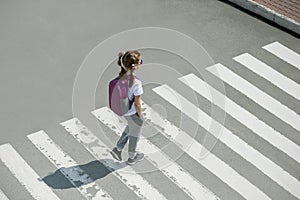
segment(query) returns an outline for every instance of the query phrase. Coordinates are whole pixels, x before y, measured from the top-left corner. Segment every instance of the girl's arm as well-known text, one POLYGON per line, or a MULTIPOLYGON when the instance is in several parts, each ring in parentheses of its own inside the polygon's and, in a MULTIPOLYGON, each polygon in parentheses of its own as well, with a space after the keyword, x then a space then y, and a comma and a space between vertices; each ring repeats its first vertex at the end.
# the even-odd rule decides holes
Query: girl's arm
POLYGON ((136 109, 137 112, 139 117, 142 118, 142 114, 141 101, 141 96, 139 95, 140 96, 135 96, 134 98, 134 102, 136 109))

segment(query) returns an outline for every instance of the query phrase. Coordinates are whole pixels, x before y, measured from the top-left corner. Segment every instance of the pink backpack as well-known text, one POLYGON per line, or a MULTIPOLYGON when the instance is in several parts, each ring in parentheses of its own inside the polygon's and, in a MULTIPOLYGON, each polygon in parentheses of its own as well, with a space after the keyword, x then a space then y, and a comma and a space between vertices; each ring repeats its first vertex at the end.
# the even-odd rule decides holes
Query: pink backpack
POLYGON ((126 79, 122 80, 118 79, 118 77, 114 79, 109 82, 109 105, 111 110, 115 113, 120 116, 122 116, 129 111, 134 101, 134 98, 133 100, 129 100, 128 95, 129 83, 130 77, 129 75, 126 79))

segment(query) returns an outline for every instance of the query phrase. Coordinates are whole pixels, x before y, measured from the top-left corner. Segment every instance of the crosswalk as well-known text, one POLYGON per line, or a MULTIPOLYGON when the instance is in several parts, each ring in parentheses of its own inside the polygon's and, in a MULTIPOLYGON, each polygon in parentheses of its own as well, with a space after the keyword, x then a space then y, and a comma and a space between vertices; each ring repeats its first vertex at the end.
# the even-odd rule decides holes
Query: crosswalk
POLYGON ((67 130, 69 134, 70 134, 80 143, 98 160, 110 170, 111 170, 114 175, 129 188, 134 191, 134 193, 142 199, 167 199, 163 195, 140 175, 134 172, 134 170, 132 167, 128 166, 123 162, 115 162, 112 158, 110 154, 110 149, 90 131, 77 119, 71 119, 67 121, 60 124, 67 130))
POLYGON ((72 166, 78 166, 78 164, 57 145, 54 142, 44 131, 40 131, 36 133, 27 136, 32 143, 56 166, 79 191, 86 199, 105 199, 107 200, 112 199, 109 194, 105 191, 90 178, 89 175, 84 172, 80 167, 76 167, 72 168, 72 166), (76 186, 79 181, 83 185, 79 187, 76 186))
POLYGON ((300 195, 298 188, 300 188, 300 182, 286 172, 277 165, 257 151, 246 143, 236 136, 229 130, 213 119, 194 105, 181 95, 171 88, 165 85, 155 88, 155 92, 171 103, 177 108, 187 115, 193 120, 212 134, 217 137, 225 144, 239 154, 248 161, 253 164, 263 172, 289 191, 299 197, 300 195), (210 129, 210 127, 220 127, 216 129, 210 129), (219 137, 219 130, 223 130, 219 137), (192 116, 190 111, 194 111, 192 116))
POLYGON ((7 196, 4 194, 2 190, 0 190, 0 199, 3 200, 8 200, 7 196))
POLYGON ((273 54, 297 68, 300 69, 300 55, 294 51, 290 49, 282 44, 278 42, 274 42, 274 43, 269 44, 263 47, 266 50, 273 54))
MULTIPOLYGON (((229 166, 217 157, 211 154, 204 159, 200 159, 200 150, 206 148, 203 146, 182 130, 177 130, 179 129, 168 121, 163 119, 156 113, 156 118, 151 118, 151 120, 160 130, 161 128, 162 133, 168 135, 177 145, 185 150, 188 155, 189 155, 200 164, 204 166, 208 170, 215 174, 223 181, 239 193, 246 199, 252 199, 256 198, 263 199, 270 199, 261 191, 229 166), (189 146, 189 148, 185 149, 186 146, 189 146)), ((151 108, 144 104, 148 112, 152 113, 154 112, 151 108)))
POLYGON ((272 113, 282 120, 286 122, 292 126, 300 132, 300 117, 297 113, 281 103, 277 100, 272 97, 249 82, 236 74, 222 64, 217 64, 207 68, 207 70, 227 83, 236 89, 241 92, 271 113, 272 113))
MULTIPOLYGON (((150 140, 143 140, 143 138, 140 142, 140 150, 145 153, 148 160, 165 174, 169 178, 183 190, 193 199, 208 199, 206 200, 215 199, 219 199, 208 190, 200 183, 187 172, 178 165, 149 141, 150 140), (169 164, 174 163, 171 165, 169 164)), ((105 107, 104 108, 97 110, 93 113, 97 118, 112 129, 116 134, 120 136, 126 125, 118 116, 111 112, 109 108, 105 107)))
MULTIPOLYGON (((277 158, 265 154, 256 149, 252 144, 237 135, 207 113, 201 108, 192 103, 177 90, 169 85, 163 84, 152 89, 155 95, 186 116, 213 136, 228 149, 240 157, 248 165, 254 166, 257 171, 265 176, 291 199, 300 199, 300 177, 296 176, 278 162, 277 158)), ((223 158, 211 152, 187 131, 178 127, 171 120, 167 119, 145 102, 142 103, 145 121, 163 137, 179 149, 199 166, 206 170, 205 176, 223 184, 235 193, 241 199, 276 199, 276 194, 271 194, 254 181, 249 179, 235 167, 225 162, 223 158), (200 152, 206 152, 205 156, 200 156, 200 152)), ((160 200, 169 199, 169 195, 133 166, 128 166, 125 162, 115 160, 110 153, 110 146, 102 141, 99 134, 94 133, 77 118, 73 118, 60 123, 66 134, 70 136, 98 162, 102 164, 110 173, 119 182, 138 199, 160 200)), ((194 74, 188 74, 176 80, 221 109, 268 144, 300 166, 300 148, 296 141, 288 137, 285 132, 276 130, 268 123, 264 119, 243 107, 241 103, 223 94, 194 74)), ((63 146, 59 146, 51 136, 43 130, 28 134, 27 138, 37 151, 41 153, 73 186, 81 196, 77 199, 102 200, 114 199, 114 194, 102 185, 100 180, 96 180, 78 164, 76 160, 66 153, 63 146)), ((203 199, 208 200, 229 199, 219 194, 219 190, 201 181, 194 174, 179 163, 148 138, 142 137, 139 143, 139 150, 145 153, 147 162, 175 187, 184 194, 185 198, 198 200, 203 199)), ((279 101, 234 72, 228 67, 219 63, 206 68, 207 73, 213 75, 244 95, 261 108, 272 114, 282 122, 289 125, 296 134, 300 134, 300 116, 285 103, 279 101)), ((63 199, 57 190, 47 185, 37 172, 36 166, 31 166, 17 151, 10 143, 0 144, 0 164, 4 165, 35 200, 48 200, 63 199)), ((258 75, 290 96, 300 103, 300 85, 250 54, 246 53, 232 58, 243 67, 258 75)), ((123 119, 116 115, 107 107, 103 107, 90 112, 93 116, 101 122, 114 136, 120 136, 126 125, 123 119)), ((262 47, 262 50, 270 52, 274 56, 300 70, 300 55, 279 42, 275 42, 262 47)), ((13 199, 7 191, 0 187, 0 200, 13 199)), ((300 174, 299 170, 296 174, 300 174)))
POLYGON ((284 152, 300 164, 300 147, 292 141, 287 138, 262 121, 254 115, 242 107, 237 104, 232 100, 224 95, 220 92, 215 89, 193 74, 189 74, 179 79, 183 82, 188 85, 195 91, 207 99, 211 102, 223 109, 229 114, 253 131, 261 137, 270 142, 271 146, 273 144, 274 146, 284 152), (212 95, 217 99, 225 99, 227 107, 223 108, 223 103, 219 101, 212 101, 212 95))
POLYGON ((290 79, 273 69, 272 68, 261 61, 257 59, 251 55, 247 53, 246 53, 239 56, 232 58, 236 61, 242 64, 250 70, 256 73, 272 83, 295 98, 299 100, 300 100, 300 86, 296 83, 290 79))
POLYGON ((13 147, 9 144, 5 144, 0 146, 0 157, 2 162, 8 167, 11 172, 28 191, 32 196, 34 198, 38 200, 51 200, 51 199, 55 200, 59 200, 59 199, 55 194, 44 182, 40 181, 40 177, 38 175, 26 162, 13 147))

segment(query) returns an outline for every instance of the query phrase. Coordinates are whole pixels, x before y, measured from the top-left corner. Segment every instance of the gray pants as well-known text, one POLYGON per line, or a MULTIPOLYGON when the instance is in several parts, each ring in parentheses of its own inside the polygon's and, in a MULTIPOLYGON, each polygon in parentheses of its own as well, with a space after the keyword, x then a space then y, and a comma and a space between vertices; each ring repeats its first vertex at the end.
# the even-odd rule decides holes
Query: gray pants
POLYGON ((130 158, 134 158, 136 151, 137 144, 140 138, 143 124, 143 119, 139 118, 137 114, 136 112, 136 114, 129 116, 125 116, 126 121, 127 119, 128 124, 124 130, 121 136, 118 141, 116 146, 118 150, 122 150, 129 139, 128 153, 130 158))

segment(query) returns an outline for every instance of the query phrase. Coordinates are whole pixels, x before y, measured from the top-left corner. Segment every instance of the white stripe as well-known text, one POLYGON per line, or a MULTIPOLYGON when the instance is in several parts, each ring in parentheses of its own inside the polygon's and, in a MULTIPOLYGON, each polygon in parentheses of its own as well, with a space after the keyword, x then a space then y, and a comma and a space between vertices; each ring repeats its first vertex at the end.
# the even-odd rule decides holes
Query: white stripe
POLYGON ((171 88, 165 85, 153 89, 155 92, 164 98, 169 102, 188 116, 208 131, 210 131, 213 135, 219 139, 230 148, 254 165, 260 170, 296 197, 300 198, 300 184, 298 180, 289 174, 269 159, 250 146, 218 122, 209 116, 181 95, 171 88), (222 134, 219 134, 218 130, 223 130, 222 134), (174 102, 174 95, 179 101, 175 100, 174 102))
POLYGON ((139 197, 143 199, 154 199, 152 200, 160 199, 165 200, 163 199, 167 199, 158 191, 151 185, 141 176, 134 171, 132 167, 128 166, 125 162, 118 162, 114 160, 110 153, 111 150, 102 142, 77 119, 74 118, 60 124, 79 142, 97 159, 111 171, 113 175, 114 175, 139 197))
POLYGON ((277 117, 289 124, 300 132, 300 117, 295 112, 267 94, 256 87, 227 68, 221 64, 217 64, 206 69, 216 76, 220 78, 227 83, 244 94, 264 108, 272 113, 277 117))
POLYGON ((261 47, 273 54, 290 64, 294 66, 299 69, 300 69, 300 55, 292 50, 290 49, 278 42, 274 42, 272 43, 267 45, 263 47, 261 47))
POLYGON ((98 200, 99 199, 108 200, 112 199, 109 194, 105 191, 89 177, 89 175, 84 172, 72 158, 68 155, 57 145, 54 142, 44 131, 40 131, 27 136, 30 141, 47 157, 49 161, 51 161, 74 186, 86 199, 98 200), (78 187, 76 186, 76 182, 81 182, 82 186, 78 187))
MULTIPOLYGON (((173 182, 182 190, 193 199, 197 199, 214 200, 218 198, 207 189, 187 172, 183 169, 173 160, 166 155, 158 148, 147 139, 143 137, 139 140, 139 147, 145 154, 148 160, 155 166, 159 169, 161 169, 162 173, 166 176, 173 182)), ((125 128, 127 124, 123 122, 120 117, 115 114, 107 107, 104 107, 92 112, 100 121, 107 126, 113 131, 120 136, 125 128)))
POLYGON ((210 101, 224 110, 232 116, 257 134, 268 142, 287 154, 299 163, 300 163, 300 150, 299 146, 278 132, 255 116, 218 91, 209 85, 193 74, 189 74, 179 79, 183 82, 201 95, 210 101), (222 99, 226 102, 226 106, 224 109, 223 102, 217 101, 222 99), (214 95, 214 98, 210 97, 214 95))
POLYGON ((286 92, 299 100, 300 100, 300 86, 295 82, 283 75, 273 69, 272 68, 261 61, 257 59, 251 55, 247 53, 246 53, 239 56, 232 58, 254 72, 271 82, 278 87, 286 92))
POLYGON ((7 196, 4 194, 2 190, 0 190, 0 199, 3 200, 9 200, 7 196))
POLYGON ((0 146, 0 158, 2 161, 8 168, 11 172, 27 190, 32 196, 34 198, 38 200, 59 200, 59 199, 54 193, 41 179, 38 175, 25 161, 15 150, 10 144, 5 144, 0 146))
MULTIPOLYGON (((170 139, 196 161, 218 177, 220 179, 246 199, 259 199, 261 200, 270 198, 255 186, 246 179, 239 174, 227 164, 213 154, 209 153, 207 149, 186 133, 184 131, 170 123, 168 120, 164 119, 156 112, 144 103, 143 106, 145 114, 145 120, 150 119, 149 122, 156 126, 160 132, 170 139), (207 156, 203 158, 200 157, 200 151, 202 150, 208 152, 207 156)), ((170 90, 166 91, 161 87, 153 89, 158 95, 163 94, 164 99, 165 98, 174 105, 181 106, 176 103, 177 99, 172 92, 170 95, 170 90)), ((192 108, 192 116, 197 116, 196 112, 194 112, 198 109, 192 108)), ((188 108, 186 103, 181 101, 183 107, 189 110, 191 107, 188 108)))

